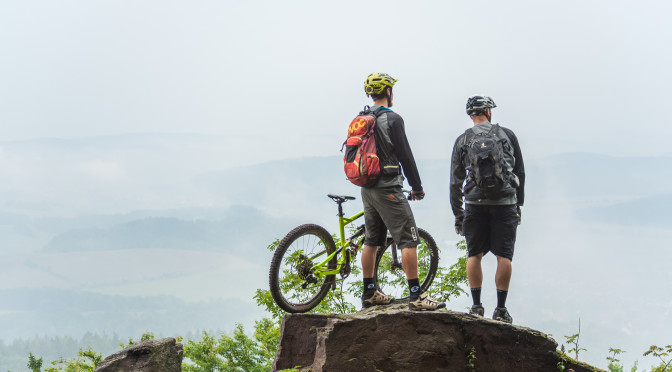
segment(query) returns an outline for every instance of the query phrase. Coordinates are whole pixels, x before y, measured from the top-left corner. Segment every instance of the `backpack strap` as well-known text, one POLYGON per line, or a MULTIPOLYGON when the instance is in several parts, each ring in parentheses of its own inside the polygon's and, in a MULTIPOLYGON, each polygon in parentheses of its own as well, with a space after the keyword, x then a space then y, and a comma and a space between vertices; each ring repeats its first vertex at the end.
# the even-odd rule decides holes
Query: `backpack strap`
POLYGON ((464 160, 467 156, 469 144, 472 139, 476 135, 472 129, 473 128, 469 128, 465 131, 464 136, 464 142, 461 147, 459 157, 460 155, 460 161, 464 164, 464 160))
POLYGON ((369 105, 365 105, 363 110, 359 112, 359 115, 366 115, 371 114, 376 117, 379 115, 380 111, 384 110, 388 111, 393 112, 391 109, 382 106, 372 111, 370 106, 369 105))
POLYGON ((491 129, 487 132, 486 136, 488 136, 492 134, 496 137, 498 142, 502 142, 502 144, 506 144, 508 141, 507 142, 508 135, 506 135, 506 131, 503 132, 505 133, 504 137, 501 136, 500 131, 503 131, 502 130, 501 126, 497 123, 498 124, 492 124, 491 129))
POLYGON ((360 111, 358 115, 365 115, 371 113, 370 107, 369 105, 365 105, 362 111, 360 111))
POLYGON ((465 146, 467 146, 469 142, 476 134, 473 129, 473 127, 471 127, 467 129, 464 134, 465 138, 465 146))
POLYGON ((491 128, 488 132, 487 135, 490 135, 494 133, 496 137, 497 136, 499 138, 497 135, 499 131, 500 127, 499 124, 493 124, 492 123, 491 128))
POLYGON ((503 130, 499 124, 495 124, 494 126, 493 124, 493 130, 496 125, 496 130, 495 134, 498 139, 498 141, 502 142, 502 144, 506 149, 506 144, 510 143, 509 142, 509 139, 507 134, 505 130, 503 130), (502 131, 504 135, 502 137, 502 131))
POLYGON ((393 112, 392 110, 386 107, 381 106, 373 111, 372 112, 373 116, 377 118, 383 111, 388 111, 393 112))

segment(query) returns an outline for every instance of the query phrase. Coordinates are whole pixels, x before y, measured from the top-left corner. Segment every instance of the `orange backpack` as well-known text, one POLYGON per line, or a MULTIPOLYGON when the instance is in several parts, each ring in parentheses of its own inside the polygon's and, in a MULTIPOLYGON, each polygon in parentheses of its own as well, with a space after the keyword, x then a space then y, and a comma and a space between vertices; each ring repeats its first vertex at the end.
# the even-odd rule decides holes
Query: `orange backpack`
POLYGON ((364 110, 360 112, 358 116, 353 119, 348 128, 348 136, 341 150, 345 147, 344 164, 344 171, 349 181, 358 186, 371 186, 375 184, 381 173, 381 170, 376 148, 374 129, 376 122, 376 115, 375 111, 370 111, 370 106, 365 106, 364 110))

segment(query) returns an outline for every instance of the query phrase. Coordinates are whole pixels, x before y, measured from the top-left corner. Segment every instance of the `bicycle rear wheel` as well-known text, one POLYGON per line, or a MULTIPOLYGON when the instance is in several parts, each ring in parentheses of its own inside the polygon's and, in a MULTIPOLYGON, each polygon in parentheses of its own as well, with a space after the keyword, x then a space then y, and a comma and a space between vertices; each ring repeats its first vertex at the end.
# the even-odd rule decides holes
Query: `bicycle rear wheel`
MULTIPOLYGON (((269 275, 270 290, 273 298, 280 308, 291 313, 301 313, 309 311, 318 305, 328 293, 334 280, 335 275, 321 275, 313 266, 327 259, 328 255, 335 251, 335 244, 331 235, 322 226, 311 224, 305 224, 298 227, 289 232, 276 248, 271 264, 269 275)), ((337 260, 335 255, 323 268, 335 269, 337 260)))
MULTIPOLYGON (((408 300, 409 292, 408 283, 402 264, 401 250, 397 250, 398 266, 393 264, 392 249, 398 249, 394 241, 388 237, 385 247, 380 247, 376 256, 374 278, 374 282, 377 289, 399 301, 403 301, 408 300)), ((420 239, 420 243, 417 247, 419 281, 423 292, 428 290, 435 277, 438 266, 439 255, 437 246, 432 236, 425 230, 418 228, 418 236, 420 239)))

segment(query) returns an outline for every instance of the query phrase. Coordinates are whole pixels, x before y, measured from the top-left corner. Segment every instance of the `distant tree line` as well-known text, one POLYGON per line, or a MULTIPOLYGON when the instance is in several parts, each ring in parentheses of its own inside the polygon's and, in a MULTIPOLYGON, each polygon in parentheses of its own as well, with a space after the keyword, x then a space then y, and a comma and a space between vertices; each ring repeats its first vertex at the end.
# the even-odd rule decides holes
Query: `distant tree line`
MULTIPOLYGON (((255 295, 256 303, 270 314, 272 318, 264 318, 255 322, 253 335, 247 335, 242 325, 237 324, 232 334, 204 331, 197 335, 190 334, 185 337, 177 337, 183 345, 184 359, 182 369, 186 372, 259 372, 271 371, 280 336, 280 323, 285 313, 274 303, 268 290, 258 289, 255 295)), ((28 370, 32 372, 76 372, 93 371, 104 355, 94 350, 101 350, 107 355, 137 342, 133 338, 124 343, 116 334, 110 337, 88 332, 80 341, 70 337, 38 338, 27 340, 16 340, 10 345, 4 345, 0 340, 0 360, 7 361, 2 368, 17 372, 28 370), (90 345, 85 349, 79 347, 75 358, 65 359, 61 355, 73 355, 78 345, 90 345), (45 363, 44 359, 52 361, 45 363)), ((449 268, 441 268, 437 274, 436 290, 441 293, 434 296, 446 301, 463 293, 466 282, 466 255, 449 268)), ((352 282, 346 286, 342 285, 331 291, 323 302, 310 312, 331 313, 351 313, 356 311, 356 306, 346 300, 358 296, 362 286, 352 282)), ((649 372, 672 372, 672 345, 661 347, 654 345, 642 355, 657 358, 661 363, 649 372)), ((573 358, 578 360, 580 352, 587 349, 579 347, 580 327, 579 332, 570 336, 565 336, 569 355, 565 351, 565 345, 560 345, 558 371, 565 371, 565 362, 573 358)), ((618 357, 624 350, 610 348, 607 358, 609 372, 624 372, 624 367, 618 357)), ((153 333, 145 332, 138 341, 154 338, 153 333)), ((456 246, 463 251, 467 251, 463 240, 456 246)), ((638 366, 636 361, 630 372, 638 372, 638 366)), ((274 250, 278 240, 267 247, 274 250)))

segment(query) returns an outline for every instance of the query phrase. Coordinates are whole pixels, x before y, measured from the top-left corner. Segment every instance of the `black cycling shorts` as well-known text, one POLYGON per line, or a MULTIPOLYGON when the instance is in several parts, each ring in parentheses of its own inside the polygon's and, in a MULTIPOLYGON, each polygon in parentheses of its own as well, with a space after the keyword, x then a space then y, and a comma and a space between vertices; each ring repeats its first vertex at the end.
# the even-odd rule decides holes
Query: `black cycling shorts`
POLYGON ((465 209, 463 225, 463 230, 465 235, 469 257, 477 255, 481 253, 485 254, 490 251, 497 256, 503 257, 512 260, 514 252, 514 248, 518 223, 517 208, 515 204, 511 205, 486 205, 466 204, 465 209))

